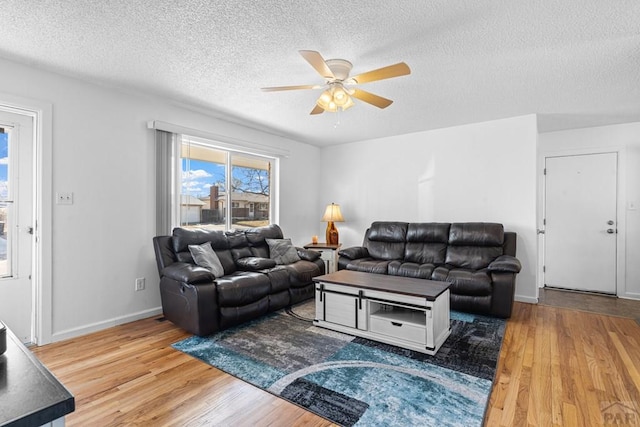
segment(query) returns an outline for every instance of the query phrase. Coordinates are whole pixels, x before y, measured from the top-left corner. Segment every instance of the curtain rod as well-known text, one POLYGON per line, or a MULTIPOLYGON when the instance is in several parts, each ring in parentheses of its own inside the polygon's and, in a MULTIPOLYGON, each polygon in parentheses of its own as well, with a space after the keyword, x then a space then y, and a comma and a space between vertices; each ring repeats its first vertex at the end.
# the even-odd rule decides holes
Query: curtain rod
POLYGON ((289 150, 248 141, 232 137, 221 135, 206 131, 186 127, 166 122, 155 120, 151 120, 147 122, 147 128, 163 131, 208 139, 214 141, 222 148, 245 151, 248 153, 259 154, 278 157, 289 157, 291 153, 289 150))

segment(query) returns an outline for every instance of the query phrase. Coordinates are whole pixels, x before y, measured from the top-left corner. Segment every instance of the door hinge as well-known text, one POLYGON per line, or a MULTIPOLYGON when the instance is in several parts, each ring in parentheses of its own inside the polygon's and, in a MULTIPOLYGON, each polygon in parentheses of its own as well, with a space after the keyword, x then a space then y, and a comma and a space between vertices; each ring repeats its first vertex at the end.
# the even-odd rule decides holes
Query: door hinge
POLYGON ((543 225, 547 226, 546 225, 546 218, 544 218, 543 221, 543 225))
POLYGON ((547 175, 547 170, 545 167, 543 170, 543 175, 547 175))
POLYGON ((543 266, 543 272, 546 272, 546 266, 543 266))

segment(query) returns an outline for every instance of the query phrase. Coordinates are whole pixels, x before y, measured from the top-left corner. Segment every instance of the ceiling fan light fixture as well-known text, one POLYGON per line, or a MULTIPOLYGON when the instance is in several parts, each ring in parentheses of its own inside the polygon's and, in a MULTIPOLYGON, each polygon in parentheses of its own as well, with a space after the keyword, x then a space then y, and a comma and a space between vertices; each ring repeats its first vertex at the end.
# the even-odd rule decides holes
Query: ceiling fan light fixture
POLYGON ((339 110, 345 110, 354 105, 354 103, 347 91, 340 83, 333 83, 330 87, 321 94, 316 103, 327 112, 336 112, 339 110))
POLYGON ((336 104, 337 106, 342 107, 348 102, 349 98, 349 97, 345 91, 341 86, 338 86, 334 88, 333 95, 333 100, 336 104))
POLYGON ((347 100, 345 104, 342 107, 342 109, 343 111, 355 105, 351 97, 347 96, 347 100))

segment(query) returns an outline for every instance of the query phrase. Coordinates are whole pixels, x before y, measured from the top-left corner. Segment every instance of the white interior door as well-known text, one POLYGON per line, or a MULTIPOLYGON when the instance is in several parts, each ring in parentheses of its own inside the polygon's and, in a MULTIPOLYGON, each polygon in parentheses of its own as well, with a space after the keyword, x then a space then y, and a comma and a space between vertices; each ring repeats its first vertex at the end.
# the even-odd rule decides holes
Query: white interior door
POLYGON ((545 286, 616 294, 617 204, 617 152, 585 155, 550 157, 545 158, 545 243, 544 280, 545 286))
POLYGON ((33 151, 34 147, 33 118, 29 116, 0 111, 0 195, 0 319, 25 343, 33 342, 34 318, 33 287, 31 277, 32 273, 34 212, 33 205, 33 151))

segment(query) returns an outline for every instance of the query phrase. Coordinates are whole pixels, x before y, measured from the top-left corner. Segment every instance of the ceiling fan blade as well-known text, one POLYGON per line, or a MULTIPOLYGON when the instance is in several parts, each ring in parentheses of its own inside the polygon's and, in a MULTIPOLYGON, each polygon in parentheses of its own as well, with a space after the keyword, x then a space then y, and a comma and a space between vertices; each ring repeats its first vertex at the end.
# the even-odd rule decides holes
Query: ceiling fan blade
POLYGON ((321 114, 324 112, 324 109, 318 105, 316 105, 312 111, 311 110, 310 115, 314 115, 321 114))
POLYGON ((261 90, 266 92, 277 91, 296 90, 305 89, 317 89, 323 87, 319 85, 296 85, 294 86, 287 86, 271 87, 267 87, 261 88, 261 90))
POLYGON ((329 68, 325 61, 319 52, 314 51, 310 50, 300 50, 299 52, 308 63, 322 76, 327 79, 335 79, 333 72, 329 68))
POLYGON ((391 100, 374 94, 360 89, 354 88, 350 94, 354 97, 377 107, 383 109, 387 107, 394 102, 391 100))
POLYGON ((400 63, 381 68, 367 72, 358 75, 350 78, 349 80, 353 80, 357 84, 361 84, 385 79, 407 75, 411 73, 411 71, 407 64, 403 62, 400 63))

